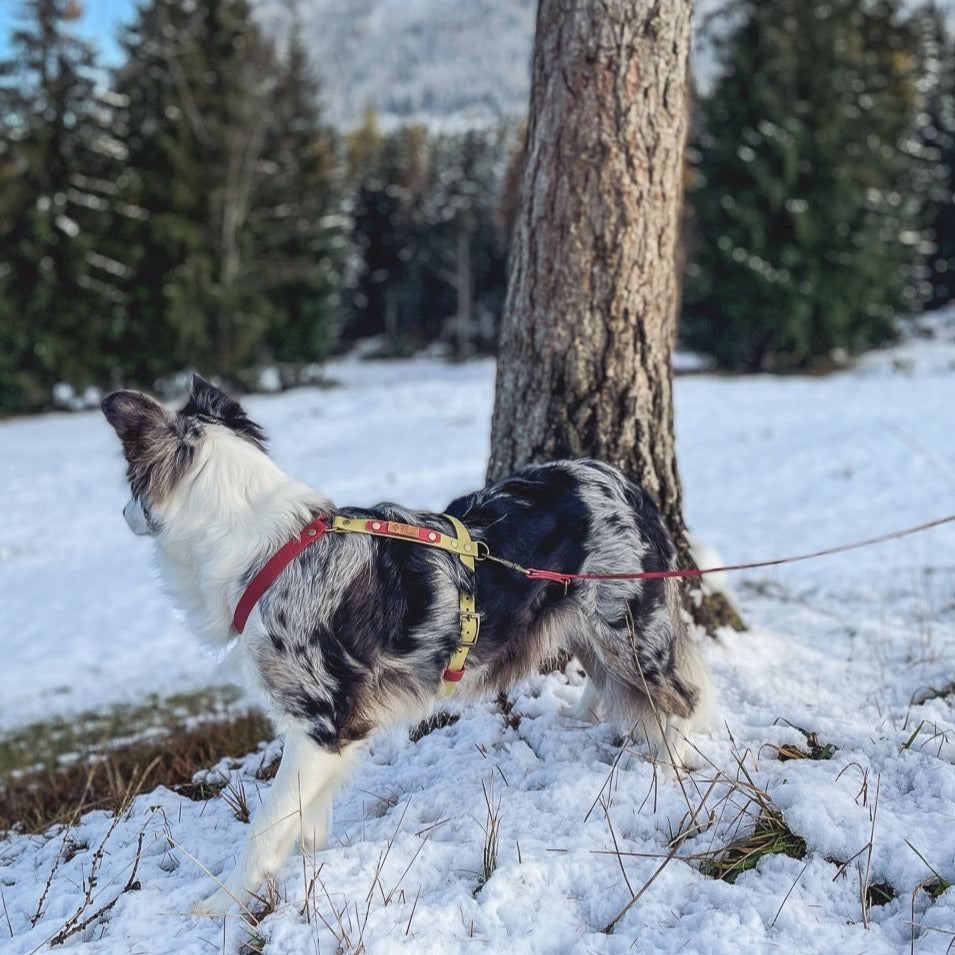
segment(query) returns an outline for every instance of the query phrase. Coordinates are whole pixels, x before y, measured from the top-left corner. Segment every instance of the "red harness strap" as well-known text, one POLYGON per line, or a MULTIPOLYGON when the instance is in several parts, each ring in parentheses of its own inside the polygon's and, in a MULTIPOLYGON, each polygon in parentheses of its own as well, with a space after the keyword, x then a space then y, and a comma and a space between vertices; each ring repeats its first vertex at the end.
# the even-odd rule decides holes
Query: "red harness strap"
MULTIPOLYGON (((474 572, 474 561, 477 556, 477 543, 472 541, 463 525, 458 519, 445 515, 458 533, 455 537, 432 529, 379 519, 347 518, 338 515, 329 521, 328 514, 314 519, 296 538, 282 547, 251 580, 236 607, 233 617, 233 623, 238 633, 242 633, 252 610, 265 592, 289 564, 310 545, 322 539, 328 531, 355 532, 401 539, 434 547, 456 554, 470 571, 474 572)), ((464 662, 469 651, 477 641, 481 616, 476 612, 474 595, 462 590, 459 594, 461 635, 457 649, 443 675, 443 693, 447 693, 465 674, 464 662)))
POLYGON ((257 602, 269 587, 292 561, 310 545, 320 540, 329 531, 329 527, 325 522, 327 517, 323 515, 316 518, 304 528, 297 538, 284 545, 263 567, 251 581, 238 603, 233 616, 233 624, 238 632, 242 634, 248 618, 257 602))

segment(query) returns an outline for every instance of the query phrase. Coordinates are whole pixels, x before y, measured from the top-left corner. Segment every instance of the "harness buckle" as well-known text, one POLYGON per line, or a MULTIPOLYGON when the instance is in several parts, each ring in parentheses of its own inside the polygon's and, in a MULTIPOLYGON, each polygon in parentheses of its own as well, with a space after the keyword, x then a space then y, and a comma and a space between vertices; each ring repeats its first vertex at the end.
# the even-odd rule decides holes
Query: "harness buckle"
POLYGON ((460 624, 461 630, 459 644, 460 646, 473 647, 477 642, 480 630, 480 624, 481 616, 478 612, 462 610, 460 613, 460 624))

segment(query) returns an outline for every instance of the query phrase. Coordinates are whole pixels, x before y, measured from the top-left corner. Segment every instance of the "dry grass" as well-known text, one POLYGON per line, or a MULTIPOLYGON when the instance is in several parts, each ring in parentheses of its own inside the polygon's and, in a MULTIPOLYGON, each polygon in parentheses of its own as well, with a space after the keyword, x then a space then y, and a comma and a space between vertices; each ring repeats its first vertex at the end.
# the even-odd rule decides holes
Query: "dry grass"
MULTIPOLYGON (((707 781, 704 770, 691 776, 676 773, 688 810, 675 831, 671 831, 667 854, 622 852, 610 822, 608 807, 602 798, 603 790, 596 801, 603 805, 613 843, 613 850, 597 850, 598 854, 616 856, 630 899, 610 922, 599 931, 610 935, 624 916, 643 896, 665 868, 675 859, 697 865, 703 874, 732 883, 745 871, 755 868, 761 858, 773 854, 783 854, 796 859, 804 859, 808 852, 806 841, 789 828, 767 791, 755 783, 756 758, 750 751, 740 752, 730 734, 737 773, 731 775, 711 762, 698 749, 696 754, 706 762, 713 775, 707 781), (648 880, 636 890, 626 873, 623 862, 629 857, 657 858, 661 861, 648 880), (712 832, 711 847, 695 852, 684 851, 688 845, 703 839, 707 831, 712 832)), ((604 790, 614 773, 613 767, 604 790)))
MULTIPOLYGON (((704 875, 733 883, 742 873, 754 869, 763 857, 778 853, 801 861, 809 855, 805 839, 789 828, 767 791, 755 783, 752 770, 756 767, 756 758, 749 750, 741 754, 734 742, 735 778, 710 762, 697 750, 714 774, 708 780, 702 775, 678 777, 688 809, 676 830, 671 832, 666 854, 622 851, 610 825, 613 850, 595 850, 596 854, 616 856, 630 899, 610 922, 599 931, 611 935, 620 921, 640 900, 670 863, 677 860, 696 865, 704 875), (630 857, 659 859, 659 864, 645 882, 637 888, 630 881, 623 864, 630 857), (708 831, 712 833, 711 846, 697 851, 685 851, 688 846, 703 839, 708 831)), ((868 905, 884 904, 895 890, 889 885, 870 884, 867 876, 863 887, 869 892, 868 905)), ((808 859, 780 904, 772 922, 773 926, 809 863, 808 859)))
POLYGON ((952 887, 953 882, 933 870, 933 876, 924 880, 916 886, 916 891, 921 891, 926 893, 932 901, 937 901, 942 895, 946 891, 952 887))
POLYGON ((256 930, 261 922, 277 910, 280 901, 278 887, 273 879, 268 879, 261 893, 254 895, 246 912, 246 938, 239 948, 239 955, 262 955, 267 945, 267 939, 256 930))
POLYGON ((803 859, 808 851, 805 841, 788 827, 779 812, 771 804, 761 806, 752 828, 703 860, 701 870, 706 875, 732 883, 744 872, 754 868, 763 856, 774 854, 782 854, 795 859, 803 859))
POLYGON ((487 784, 481 782, 487 811, 486 821, 483 826, 485 836, 482 854, 482 867, 477 888, 475 894, 479 892, 490 879, 497 867, 500 830, 500 813, 501 799, 494 799, 494 777, 492 774, 487 784))
POLYGON ((156 735, 118 747, 92 752, 84 759, 65 766, 51 765, 9 776, 0 782, 0 832, 16 829, 26 832, 39 832, 54 824, 70 824, 83 813, 96 808, 118 813, 128 796, 131 782, 135 779, 138 791, 147 791, 161 785, 194 799, 207 799, 217 794, 218 788, 192 783, 193 775, 226 757, 241 755, 254 751, 260 741, 269 740, 275 735, 266 717, 258 712, 249 712, 193 726, 177 725, 156 735))
POLYGON ((740 752, 730 733, 736 770, 733 776, 711 764, 715 775, 706 789, 697 795, 698 804, 694 805, 686 792, 688 813, 669 844, 678 849, 687 839, 700 836, 707 830, 712 830, 716 838, 710 848, 694 856, 705 875, 732 883, 744 872, 755 868, 761 858, 775 853, 802 860, 808 852, 805 840, 790 829, 768 792, 755 781, 756 758, 750 751, 740 752))
POLYGON ((766 744, 766 746, 775 751, 778 759, 782 761, 807 759, 808 760, 829 760, 839 749, 833 744, 821 744, 815 732, 808 733, 803 730, 806 740, 806 746, 802 747, 792 744, 784 744, 780 746, 773 744, 766 744))
MULTIPOLYGON (((102 715, 84 714, 72 726, 63 721, 33 725, 0 743, 0 831, 39 832, 54 824, 70 824, 83 813, 95 809, 119 812, 130 781, 135 778, 141 790, 147 791, 161 785, 197 801, 218 796, 221 787, 192 781, 195 774, 210 767, 225 757, 245 755, 275 735, 267 718, 258 711, 239 713, 229 711, 193 725, 172 720, 165 728, 156 728, 156 721, 184 714, 192 715, 194 709, 210 700, 202 696, 183 704, 182 699, 159 702, 135 711, 128 708, 102 715), (64 761, 66 753, 83 753, 82 758, 64 761), (117 741, 117 729, 122 727, 125 738, 117 741), (134 729, 146 734, 129 740, 134 729), (151 713, 152 723, 146 724, 147 713, 151 713)), ((458 721, 458 715, 440 712, 411 730, 412 742, 458 721)), ((250 811, 241 787, 229 787, 223 794, 238 818, 247 821, 250 811)), ((275 765, 258 774, 264 779, 275 773, 275 765)))
MULTIPOLYGON (((448 820, 443 820, 416 834, 422 839, 395 881, 389 884, 384 881, 386 866, 402 829, 405 817, 411 802, 410 797, 398 819, 394 830, 379 858, 363 903, 330 891, 321 874, 323 866, 314 864, 309 878, 307 861, 303 852, 303 877, 305 881, 305 903, 300 913, 310 925, 322 925, 335 939, 336 951, 344 955, 362 955, 365 951, 365 935, 373 909, 377 905, 407 904, 409 896, 401 886, 436 828, 448 820)), ((419 883, 404 931, 405 937, 409 936, 421 891, 419 883)), ((320 948, 316 940, 316 951, 320 948)))
POLYGON ((184 725, 191 719, 225 719, 235 711, 241 693, 235 687, 223 686, 177 694, 167 697, 151 694, 138 704, 120 704, 63 716, 55 716, 19 727, 0 736, 0 777, 74 761, 80 756, 139 739, 156 730, 184 725))

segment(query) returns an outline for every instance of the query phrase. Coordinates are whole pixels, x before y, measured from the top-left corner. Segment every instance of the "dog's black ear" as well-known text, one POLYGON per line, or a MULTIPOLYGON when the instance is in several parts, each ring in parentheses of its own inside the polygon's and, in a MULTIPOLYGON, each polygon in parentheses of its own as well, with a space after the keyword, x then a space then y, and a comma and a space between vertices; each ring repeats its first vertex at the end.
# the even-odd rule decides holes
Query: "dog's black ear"
POLYGON ((221 390, 197 374, 192 375, 192 387, 189 399, 181 411, 181 415, 198 417, 220 423, 242 436, 247 438, 264 450, 266 437, 261 427, 250 419, 240 405, 221 390))
POLYGON ((127 451, 138 445, 143 435, 157 427, 168 427, 169 415, 165 408, 153 398, 139 392, 124 390, 108 394, 100 403, 103 413, 118 435, 127 451))
POLYGON ((241 410, 238 404, 224 392, 198 374, 192 373, 190 397, 180 413, 188 415, 197 415, 224 421, 227 417, 236 415, 235 409, 241 410))

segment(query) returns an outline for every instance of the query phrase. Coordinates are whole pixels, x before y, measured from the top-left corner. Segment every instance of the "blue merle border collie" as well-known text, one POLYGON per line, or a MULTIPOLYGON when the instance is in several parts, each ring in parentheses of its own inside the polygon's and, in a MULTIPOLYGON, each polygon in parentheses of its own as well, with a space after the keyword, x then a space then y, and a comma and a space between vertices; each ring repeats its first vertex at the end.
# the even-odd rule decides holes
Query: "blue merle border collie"
MULTIPOLYGON (((240 637, 233 625, 233 611, 250 580, 273 554, 318 515, 366 516, 455 533, 446 516, 385 504, 370 508, 339 508, 318 491, 286 475, 265 453, 265 435, 234 400, 196 375, 190 397, 178 413, 137 391, 118 391, 105 397, 102 410, 122 442, 132 496, 123 513, 134 533, 155 537, 162 577, 203 641, 217 648, 231 645, 266 697, 285 740, 281 765, 230 876, 195 911, 217 915, 242 902, 281 866, 298 837, 311 849, 325 846, 333 793, 358 745, 380 726, 429 714, 461 634, 459 591, 475 592, 481 631, 455 695, 467 699, 508 686, 563 648, 576 655, 590 678, 572 717, 603 717, 636 738, 646 738, 671 768, 682 764, 687 734, 707 720, 710 681, 702 658, 687 633, 674 580, 574 581, 570 586, 528 577, 485 559, 471 573, 454 554, 404 541, 358 534, 329 534, 292 561, 257 603, 240 637)), ((527 567, 586 573, 667 569, 675 553, 657 510, 644 492, 615 469, 591 459, 538 465, 450 503, 446 509, 495 555, 527 567)))

